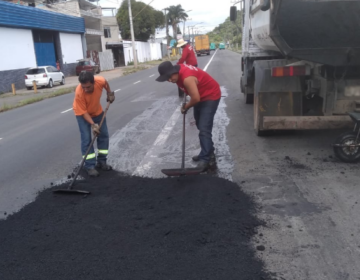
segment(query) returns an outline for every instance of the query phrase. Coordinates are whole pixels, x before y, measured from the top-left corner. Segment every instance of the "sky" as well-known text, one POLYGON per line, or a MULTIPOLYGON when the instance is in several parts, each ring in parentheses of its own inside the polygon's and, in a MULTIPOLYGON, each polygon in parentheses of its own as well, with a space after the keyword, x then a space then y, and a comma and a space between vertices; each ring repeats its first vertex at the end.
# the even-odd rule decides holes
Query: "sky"
MULTIPOLYGON (((188 34, 188 26, 192 26, 197 25, 194 27, 199 28, 198 33, 206 33, 213 30, 216 26, 225 21, 225 19, 229 16, 231 3, 232 0, 186 0, 152 0, 147 0, 145 1, 141 1, 147 4, 151 2, 151 6, 157 10, 161 10, 169 6, 181 4, 183 8, 189 16, 189 20, 185 24, 186 27, 185 34, 188 34)), ((101 7, 112 7, 119 8, 122 0, 101 0, 98 2, 101 7)), ((165 30, 160 30, 156 36, 158 38, 165 37, 165 30)), ((181 32, 183 32, 183 23, 180 23, 181 32)), ((169 28, 170 35, 172 35, 172 28, 169 28)))

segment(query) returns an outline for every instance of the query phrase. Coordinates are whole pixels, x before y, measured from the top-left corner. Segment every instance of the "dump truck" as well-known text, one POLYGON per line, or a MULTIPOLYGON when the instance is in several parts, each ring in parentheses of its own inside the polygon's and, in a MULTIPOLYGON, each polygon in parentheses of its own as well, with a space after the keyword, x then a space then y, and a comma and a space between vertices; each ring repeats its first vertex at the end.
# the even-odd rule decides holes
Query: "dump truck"
MULTIPOLYGON (((254 128, 257 135, 263 135, 266 131, 283 130, 296 130, 340 128, 352 123, 347 112, 360 111, 360 19, 359 15, 360 7, 360 1, 339 0, 240 0, 243 27, 240 89, 247 104, 253 104, 254 120, 254 128)), ((230 20, 235 21, 238 14, 236 6, 231 6, 230 11, 230 20)))
POLYGON ((203 54, 210 55, 210 44, 208 35, 198 35, 200 36, 195 36, 195 49, 197 56, 201 56, 203 54))

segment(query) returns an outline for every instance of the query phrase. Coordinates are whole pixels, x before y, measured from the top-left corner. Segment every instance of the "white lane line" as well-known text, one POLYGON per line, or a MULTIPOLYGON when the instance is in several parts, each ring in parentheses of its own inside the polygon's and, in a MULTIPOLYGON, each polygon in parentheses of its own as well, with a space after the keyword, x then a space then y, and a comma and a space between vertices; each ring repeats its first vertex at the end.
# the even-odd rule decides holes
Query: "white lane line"
POLYGON ((118 89, 113 92, 117 92, 121 90, 122 89, 118 89))
MULTIPOLYGON (((136 169, 132 174, 134 176, 143 176, 147 174, 149 170, 150 170, 156 165, 158 160, 162 160, 159 154, 159 147, 163 146, 168 138, 176 123, 181 114, 179 108, 176 108, 174 112, 156 139, 154 143, 143 158, 139 165, 138 165, 136 169)), ((206 66, 205 65, 204 71, 206 71, 217 51, 216 51, 206 66)))
POLYGON ((62 112, 60 113, 65 113, 74 109, 72 108, 69 109, 62 112))
POLYGON ((165 125, 160 133, 156 139, 153 145, 144 157, 143 159, 132 175, 135 176, 143 176, 152 168, 158 157, 158 153, 157 151, 158 147, 160 147, 164 145, 175 125, 181 113, 179 109, 177 107, 176 109, 168 121, 165 125))
POLYGON ((218 50, 219 49, 217 49, 207 64, 204 68, 203 71, 206 71, 208 67, 212 61, 215 55, 218 50))
POLYGON ((1 141, 3 138, 0 138, 1 141))
POLYGON ((156 75, 154 74, 150 76, 148 77, 152 77, 156 75))
POLYGON ((142 82, 141 81, 140 80, 134 83, 135 84, 142 82))

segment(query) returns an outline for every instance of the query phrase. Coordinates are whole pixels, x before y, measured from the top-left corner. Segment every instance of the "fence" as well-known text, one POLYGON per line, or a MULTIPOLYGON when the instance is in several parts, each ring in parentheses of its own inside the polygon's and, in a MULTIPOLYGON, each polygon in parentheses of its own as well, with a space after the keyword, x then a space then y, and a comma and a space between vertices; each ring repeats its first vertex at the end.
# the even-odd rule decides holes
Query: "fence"
MULTIPOLYGON (((162 54, 161 43, 135 42, 137 57, 138 62, 141 63, 153 60, 157 60, 162 58, 163 56, 162 54)), ((128 63, 134 61, 132 46, 132 42, 130 41, 123 41, 125 64, 126 65, 128 65, 128 63)))
POLYGON ((99 51, 99 55, 100 67, 101 71, 113 70, 114 68, 114 59, 113 54, 111 50, 106 50, 108 51, 100 52, 99 51))
POLYGON ((100 52, 92 50, 88 50, 87 53, 87 58, 91 58, 94 62, 100 66, 100 70, 103 71, 111 70, 114 69, 114 61, 113 54, 111 50, 107 50, 103 52, 100 52))

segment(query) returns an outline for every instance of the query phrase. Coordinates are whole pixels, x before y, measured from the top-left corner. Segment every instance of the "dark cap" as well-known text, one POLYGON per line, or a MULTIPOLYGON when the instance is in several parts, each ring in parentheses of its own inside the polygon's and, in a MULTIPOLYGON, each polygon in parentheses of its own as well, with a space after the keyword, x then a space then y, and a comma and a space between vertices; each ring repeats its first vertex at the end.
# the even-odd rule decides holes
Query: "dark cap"
POLYGON ((166 62, 162 62, 158 67, 158 71, 160 75, 155 81, 162 82, 168 81, 172 74, 179 73, 180 69, 180 67, 179 65, 175 65, 175 66, 169 61, 164 61, 166 62))

